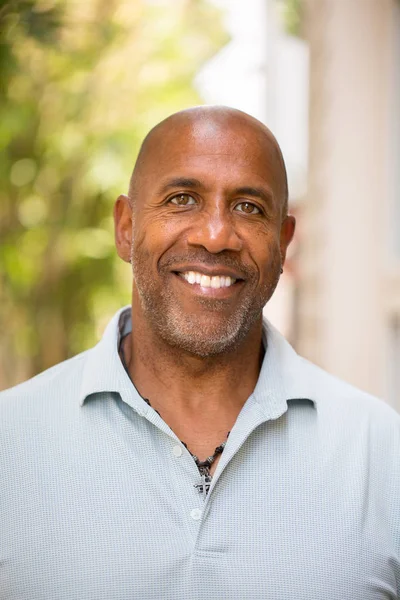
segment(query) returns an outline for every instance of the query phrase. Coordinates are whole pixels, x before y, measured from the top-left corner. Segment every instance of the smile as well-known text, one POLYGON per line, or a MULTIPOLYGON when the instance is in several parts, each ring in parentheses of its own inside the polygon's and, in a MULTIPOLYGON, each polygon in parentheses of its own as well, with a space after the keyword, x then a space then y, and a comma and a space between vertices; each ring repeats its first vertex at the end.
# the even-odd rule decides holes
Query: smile
POLYGON ((229 276, 218 275, 212 276, 206 275, 198 272, 192 271, 178 273, 181 277, 191 285, 200 285, 200 287, 217 289, 222 288, 227 288, 233 285, 237 280, 229 276))

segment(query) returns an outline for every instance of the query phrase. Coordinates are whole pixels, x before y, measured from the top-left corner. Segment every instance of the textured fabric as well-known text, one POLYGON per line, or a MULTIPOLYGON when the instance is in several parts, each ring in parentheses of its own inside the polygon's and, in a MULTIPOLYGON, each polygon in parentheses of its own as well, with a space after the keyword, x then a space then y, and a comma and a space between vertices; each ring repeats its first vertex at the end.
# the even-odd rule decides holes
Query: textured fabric
POLYGON ((136 600, 159 599, 182 600, 373 600, 399 598, 400 505, 400 417, 387 405, 334 378, 296 355, 292 347, 266 322, 267 349, 257 386, 246 402, 229 437, 206 500, 194 488, 200 477, 192 457, 157 413, 137 394, 120 361, 117 350, 119 337, 130 329, 129 310, 115 315, 98 346, 51 369, 24 384, 0 394, 0 600, 136 600))

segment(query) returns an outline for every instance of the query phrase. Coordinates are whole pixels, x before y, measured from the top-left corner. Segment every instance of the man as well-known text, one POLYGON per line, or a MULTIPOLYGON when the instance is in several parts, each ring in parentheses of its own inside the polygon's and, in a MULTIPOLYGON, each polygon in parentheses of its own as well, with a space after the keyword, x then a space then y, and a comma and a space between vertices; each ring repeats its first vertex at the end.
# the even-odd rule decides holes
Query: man
POLYGON ((154 599, 384 600, 400 598, 400 437, 399 416, 385 404, 341 382, 299 357, 274 328, 262 320, 262 309, 274 291, 296 223, 288 214, 286 175, 282 156, 274 136, 260 123, 242 112, 222 107, 200 107, 177 113, 154 128, 144 141, 131 180, 128 196, 119 196, 115 206, 116 245, 119 256, 133 266, 132 309, 123 309, 113 318, 98 346, 0 395, 1 472, 0 517, 0 600, 154 599))

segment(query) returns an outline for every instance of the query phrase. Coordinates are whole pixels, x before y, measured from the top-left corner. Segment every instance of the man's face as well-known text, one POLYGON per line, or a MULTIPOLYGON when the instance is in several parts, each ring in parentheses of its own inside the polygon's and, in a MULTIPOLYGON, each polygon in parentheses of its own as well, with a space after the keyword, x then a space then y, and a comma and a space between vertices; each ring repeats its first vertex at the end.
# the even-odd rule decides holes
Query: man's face
POLYGON ((283 193, 282 169, 273 143, 250 128, 234 122, 228 127, 208 122, 189 124, 174 131, 167 131, 154 145, 140 168, 133 208, 131 259, 134 278, 133 307, 135 319, 143 318, 160 337, 170 345, 202 357, 229 351, 242 341, 254 327, 260 324, 263 307, 271 296, 278 282, 282 260, 293 231, 286 232, 281 223, 281 207, 283 193))

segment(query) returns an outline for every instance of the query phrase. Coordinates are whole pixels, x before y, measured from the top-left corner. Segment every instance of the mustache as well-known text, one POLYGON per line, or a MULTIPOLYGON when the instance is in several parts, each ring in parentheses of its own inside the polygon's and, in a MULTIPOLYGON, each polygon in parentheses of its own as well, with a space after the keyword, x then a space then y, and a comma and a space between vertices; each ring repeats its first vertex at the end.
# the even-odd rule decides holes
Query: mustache
POLYGON ((251 278, 257 275, 257 271, 255 268, 244 263, 235 256, 227 252, 222 252, 218 254, 212 254, 204 250, 198 249, 198 250, 162 257, 159 262, 159 270, 174 270, 173 267, 185 263, 200 263, 207 266, 212 267, 216 266, 229 268, 241 273, 247 278, 251 278))

